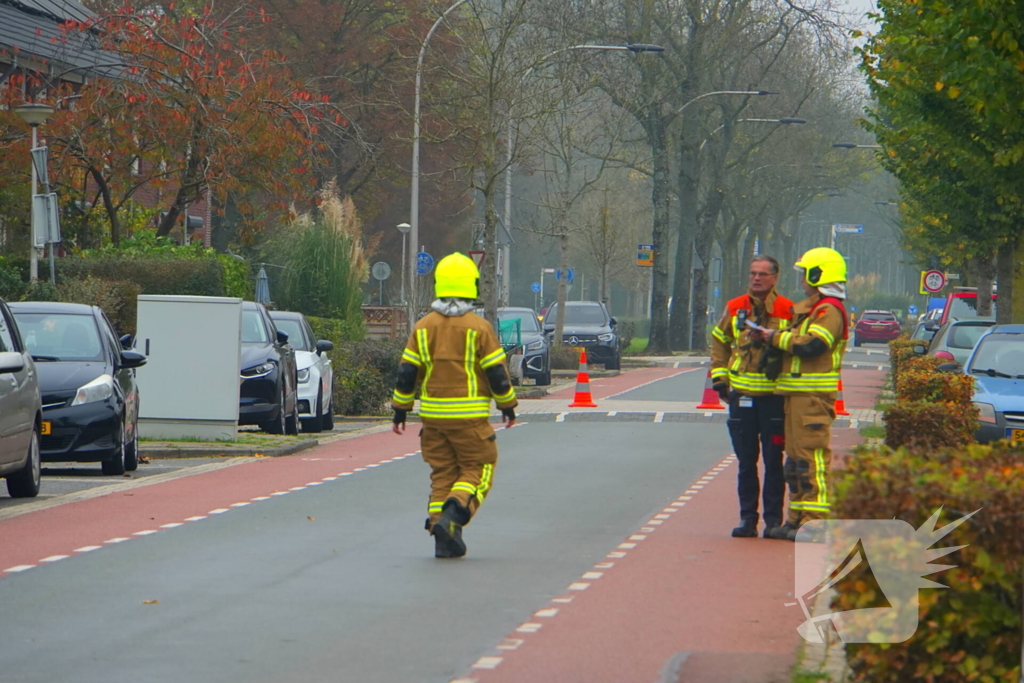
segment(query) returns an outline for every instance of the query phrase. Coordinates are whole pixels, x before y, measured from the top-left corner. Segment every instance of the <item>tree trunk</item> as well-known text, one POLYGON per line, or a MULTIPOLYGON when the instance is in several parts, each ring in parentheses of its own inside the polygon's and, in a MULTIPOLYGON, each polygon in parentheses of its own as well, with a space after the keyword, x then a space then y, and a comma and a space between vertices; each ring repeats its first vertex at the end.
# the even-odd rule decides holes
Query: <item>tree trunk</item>
POLYGON ((111 227, 111 239, 112 245, 116 247, 120 245, 121 225, 117 209, 113 202, 109 186, 99 169, 91 168, 88 170, 93 177, 97 184, 99 195, 102 199, 111 227))
POLYGON ((706 267, 702 270, 695 271, 694 292, 694 302, 692 340, 692 348, 696 350, 707 350, 707 336, 706 332, 708 299, 707 294, 711 253, 711 247, 719 214, 724 201, 724 194, 720 189, 716 189, 711 192, 696 241, 697 252, 706 267))
POLYGON ((998 297, 996 319, 998 324, 1006 324, 1014 322, 1015 296, 1017 289, 1016 274, 1019 264, 1016 258, 1019 239, 1007 242, 1000 246, 997 257, 997 264, 996 279, 998 286, 998 297))
POLYGON ((971 267, 977 287, 976 312, 979 317, 991 315, 991 292, 994 279, 993 272, 993 265, 991 256, 971 258, 971 267))
POLYGON ((678 179, 679 209, 675 257, 675 273, 670 320, 670 344, 672 349, 679 350, 692 348, 689 325, 690 321, 690 295, 693 242, 697 229, 699 159, 696 153, 697 146, 691 143, 699 134, 699 119, 695 115, 684 118, 682 126, 683 144, 680 151, 678 179))
POLYGON ((645 350, 645 354, 666 355, 670 352, 668 330, 668 294, 670 285, 668 264, 670 237, 669 233, 668 180, 669 167, 668 162, 665 125, 660 112, 660 101, 648 106, 644 124, 653 157, 653 176, 652 193, 653 219, 652 234, 654 250, 653 282, 651 296, 651 331, 648 344, 645 350))
MULTIPOLYGON (((563 339, 567 293, 569 237, 563 223, 563 232, 558 236, 559 250, 559 269, 561 276, 558 281, 556 298, 557 304, 555 326, 553 338, 553 345, 560 346, 563 339)), ((565 216, 560 216, 563 221, 565 216)))

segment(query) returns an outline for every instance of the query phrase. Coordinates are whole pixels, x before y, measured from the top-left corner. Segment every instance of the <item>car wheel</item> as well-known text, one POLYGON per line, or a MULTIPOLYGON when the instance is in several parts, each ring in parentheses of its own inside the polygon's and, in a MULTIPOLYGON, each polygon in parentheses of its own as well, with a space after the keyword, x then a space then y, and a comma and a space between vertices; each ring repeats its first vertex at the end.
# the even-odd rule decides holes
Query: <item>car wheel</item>
POLYGON ((322 417, 322 427, 324 431, 333 431, 334 425, 333 390, 332 395, 327 410, 322 417))
POLYGON ((119 435, 119 446, 112 458, 101 463, 102 472, 106 475, 123 475, 126 470, 126 454, 128 449, 127 438, 127 429, 122 420, 119 435))
POLYGON ((38 427, 33 427, 29 448, 28 459, 24 467, 17 472, 7 477, 7 488, 11 498, 35 497, 39 493, 41 480, 41 462, 38 427))
POLYGON ((315 410, 313 413, 314 417, 302 420, 302 432, 314 433, 321 432, 323 428, 322 409, 323 396, 321 388, 318 394, 315 410))
POLYGON ((272 434, 284 434, 286 430, 285 399, 284 391, 282 388, 279 405, 278 416, 274 419, 265 423, 261 424, 261 429, 266 432, 272 434))
POLYGON ((605 370, 619 370, 621 363, 621 356, 616 355, 613 359, 605 363, 605 370))
POLYGON ((547 386, 551 384, 551 372, 550 368, 538 377, 536 382, 537 386, 547 386))
POLYGON ((291 414, 285 418, 284 433, 288 435, 299 435, 299 421, 298 402, 296 400, 291 414))
POLYGON ((132 439, 125 447, 124 460, 125 471, 137 471, 139 463, 139 457, 138 428, 136 423, 132 439))

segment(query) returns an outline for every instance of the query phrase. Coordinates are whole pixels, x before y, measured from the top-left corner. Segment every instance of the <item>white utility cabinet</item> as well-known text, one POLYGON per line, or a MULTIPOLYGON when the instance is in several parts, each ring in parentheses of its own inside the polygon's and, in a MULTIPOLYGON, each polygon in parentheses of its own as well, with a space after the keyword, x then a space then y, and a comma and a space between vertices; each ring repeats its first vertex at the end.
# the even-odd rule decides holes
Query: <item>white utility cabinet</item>
POLYGON ((139 424, 140 437, 156 439, 236 440, 239 415, 240 353, 242 298, 219 297, 139 295, 138 302, 136 349, 147 356, 147 363, 136 371, 141 396, 139 424))

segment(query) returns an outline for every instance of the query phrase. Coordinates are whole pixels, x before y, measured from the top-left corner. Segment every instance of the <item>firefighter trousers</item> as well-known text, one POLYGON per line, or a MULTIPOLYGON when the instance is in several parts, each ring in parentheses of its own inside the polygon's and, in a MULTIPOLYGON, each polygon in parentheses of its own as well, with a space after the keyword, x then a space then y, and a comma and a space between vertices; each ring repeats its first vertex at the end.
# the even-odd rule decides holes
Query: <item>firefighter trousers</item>
POLYGON ((421 447, 423 460, 431 467, 431 490, 428 506, 428 529, 439 519, 446 499, 453 498, 469 511, 470 519, 484 500, 491 487, 497 458, 496 433, 485 417, 477 420, 424 420, 421 435, 421 447))
POLYGON ((831 503, 828 483, 832 456, 830 445, 831 425, 835 418, 834 404, 835 394, 823 392, 819 394, 789 395, 785 396, 785 448, 786 454, 785 477, 790 493, 787 520, 790 525, 798 527, 806 521, 830 517, 831 503))
POLYGON ((733 447, 739 464, 738 477, 738 491, 741 522, 757 524, 759 498, 763 499, 763 518, 767 526, 781 526, 785 491, 783 467, 784 397, 771 394, 753 397, 741 396, 733 393, 729 401, 729 418, 727 423, 733 447), (759 479, 758 466, 759 454, 764 464, 764 483, 762 491, 759 479))

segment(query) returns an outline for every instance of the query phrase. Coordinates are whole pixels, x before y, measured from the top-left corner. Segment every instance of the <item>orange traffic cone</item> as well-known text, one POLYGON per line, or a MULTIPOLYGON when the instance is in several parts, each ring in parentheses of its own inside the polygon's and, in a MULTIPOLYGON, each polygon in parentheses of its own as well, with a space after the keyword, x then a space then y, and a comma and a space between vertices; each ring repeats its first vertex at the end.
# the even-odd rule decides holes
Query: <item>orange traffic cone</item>
POLYGON ((725 409, 721 403, 719 393, 712 388, 713 383, 710 368, 707 374, 705 387, 703 391, 702 402, 695 407, 703 410, 710 409, 725 409))
POLYGON ((573 401, 568 407, 598 407, 593 401, 589 385, 589 376, 587 364, 586 352, 584 348, 581 352, 576 389, 573 401))
POLYGON ((843 385, 840 377, 838 384, 838 396, 834 404, 834 408, 836 415, 847 416, 851 414, 846 410, 843 394, 843 385))

